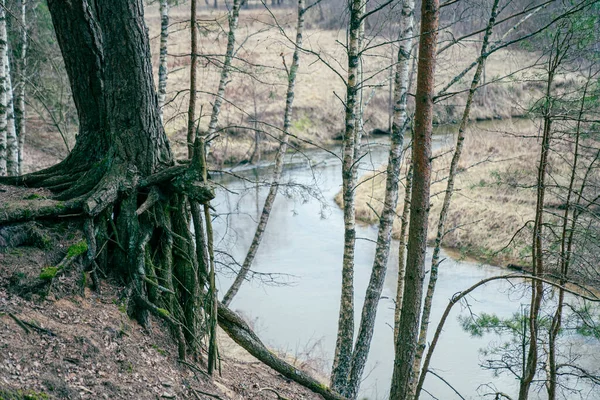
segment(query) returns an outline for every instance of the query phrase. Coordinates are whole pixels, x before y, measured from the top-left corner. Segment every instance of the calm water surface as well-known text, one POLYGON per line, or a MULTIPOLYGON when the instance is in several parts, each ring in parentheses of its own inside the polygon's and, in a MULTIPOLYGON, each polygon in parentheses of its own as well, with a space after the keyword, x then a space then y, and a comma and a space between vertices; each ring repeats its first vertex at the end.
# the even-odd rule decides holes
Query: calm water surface
MULTIPOLYGON (((243 285, 230 306, 251 320, 263 341, 273 348, 300 355, 310 350, 311 356, 321 359, 329 369, 332 360, 338 319, 343 245, 343 212, 332 200, 341 187, 340 161, 325 151, 314 150, 288 155, 290 165, 282 178, 289 186, 277 197, 262 244, 252 267, 253 271, 268 274, 243 285), (286 283, 283 287, 260 283, 272 279, 286 283), (308 186, 310 191, 301 190, 302 184, 308 186)), ((502 338, 492 335, 472 339, 461 327, 458 316, 469 311, 457 304, 448 320, 432 361, 432 368, 466 398, 479 399, 490 390, 481 386, 488 383, 511 395, 516 395, 517 380, 508 375, 494 376, 492 372, 481 368, 482 356, 480 350, 492 342, 500 343, 502 338)), ((265 184, 257 190, 252 183, 222 177, 221 182, 228 190, 218 190, 214 205, 220 215, 215 221, 216 242, 220 250, 229 254, 241 263, 251 242, 268 188, 265 184)), ((361 391, 361 398, 387 400, 393 367, 393 304, 396 288, 398 243, 394 240, 382 299, 379 305, 375 330, 361 391)), ((454 260, 445 255, 446 259, 441 266, 432 314, 431 338, 441 315, 452 295, 482 279, 503 273, 499 268, 454 260)), ((495 281, 476 291, 467 299, 472 313, 486 312, 508 317, 519 311, 528 300, 518 289, 505 282, 495 281)), ((376 232, 375 227, 361 226, 357 230, 355 281, 356 327, 359 320, 374 255, 376 232)), ((369 143, 370 153, 360 165, 361 175, 378 168, 387 161, 387 139, 378 139, 369 143)), ((429 375, 425 384, 427 391, 440 399, 460 399, 442 380, 429 375)), ((270 178, 270 169, 242 171, 239 167, 237 173, 267 182, 270 178)), ((219 279, 220 293, 225 293, 233 277, 223 267, 219 279)), ((451 145, 452 135, 437 135, 433 148, 451 145)), ((434 398, 425 392, 421 399, 434 398)), ((331 150, 340 153, 339 148, 331 150)))

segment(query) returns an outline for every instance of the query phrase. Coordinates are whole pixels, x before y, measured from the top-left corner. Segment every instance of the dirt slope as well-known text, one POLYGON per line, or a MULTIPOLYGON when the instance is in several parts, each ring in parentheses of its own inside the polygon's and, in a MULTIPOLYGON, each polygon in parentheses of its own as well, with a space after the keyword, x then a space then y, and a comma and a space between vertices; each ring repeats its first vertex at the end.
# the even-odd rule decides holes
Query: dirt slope
POLYGON ((88 280, 76 266, 55 278, 50 293, 48 283, 38 279, 43 267, 56 264, 67 253, 68 243, 75 240, 64 230, 66 241, 47 249, 28 247, 17 247, 0 254, 0 399, 169 399, 278 399, 276 392, 289 399, 319 399, 322 398, 286 379, 254 359, 223 334, 220 339, 220 350, 222 357, 222 376, 217 376, 213 381, 204 374, 204 368, 200 361, 191 367, 177 362, 177 350, 162 322, 154 320, 151 332, 146 332, 134 321, 128 318, 121 298, 124 289, 116 283, 103 280, 100 294, 85 287, 88 280))

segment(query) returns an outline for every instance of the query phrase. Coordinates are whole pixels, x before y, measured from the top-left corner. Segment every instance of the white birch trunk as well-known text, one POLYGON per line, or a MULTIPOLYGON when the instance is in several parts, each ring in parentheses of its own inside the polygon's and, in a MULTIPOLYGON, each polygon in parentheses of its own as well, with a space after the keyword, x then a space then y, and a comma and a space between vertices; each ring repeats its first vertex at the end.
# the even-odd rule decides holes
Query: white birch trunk
POLYGON ((27 8, 27 0, 21 0, 21 12, 20 17, 21 21, 20 38, 20 42, 21 50, 19 59, 17 63, 18 68, 16 77, 17 81, 14 88, 15 106, 15 123, 18 139, 18 174, 23 175, 24 149, 24 145, 26 133, 26 106, 25 102, 26 90, 27 58, 28 45, 27 24, 26 14, 27 8))
POLYGON ((243 264, 235 280, 223 298, 222 303, 226 306, 228 306, 246 278, 260 244, 270 216, 271 210, 275 200, 284 165, 284 159, 287 148, 291 123, 291 119, 295 85, 297 72, 299 65, 304 25, 304 0, 298 0, 298 11, 297 30, 294 54, 288 77, 288 85, 284 115, 283 130, 280 140, 280 145, 276 157, 272 183, 271 183, 268 195, 265 201, 259 223, 256 229, 254 237, 243 264))
POLYGON ((342 284, 337 336, 334 359, 331 376, 331 389, 345 396, 347 391, 353 348, 354 326, 354 288, 353 283, 356 233, 355 226, 355 196, 354 191, 357 178, 357 167, 355 162, 360 144, 357 140, 360 134, 357 128, 358 91, 359 85, 359 65, 360 37, 363 5, 360 0, 351 0, 350 5, 349 37, 347 50, 348 60, 348 76, 346 84, 345 125, 343 144, 342 178, 343 184, 342 190, 344 219, 344 244, 342 274, 342 284))
POLYGON ((18 142, 15 125, 13 97, 12 83, 10 73, 10 64, 8 54, 8 44, 7 46, 7 50, 4 54, 5 80, 6 107, 7 129, 6 128, 7 136, 7 145, 6 149, 7 151, 6 162, 7 172, 8 176, 14 176, 18 175, 18 142))
POLYGON ((168 47, 169 23, 169 11, 168 0, 160 0, 161 27, 160 40, 160 50, 158 74, 158 98, 159 114, 162 122, 164 123, 163 116, 163 109, 166 98, 166 94, 168 74, 167 51, 168 47))
MULTIPOLYGON (((361 317, 361 321, 352 359, 347 397, 353 400, 357 396, 369 351, 374 329, 377 309, 385 278, 391 243, 392 229, 398 201, 398 191, 403 152, 404 136, 408 120, 406 110, 408 94, 410 54, 412 46, 414 6, 414 0, 405 0, 403 4, 401 23, 401 44, 399 48, 395 79, 394 102, 394 108, 391 137, 391 146, 388 160, 384 206, 381 214, 375 254, 370 280, 366 293, 361 317)), ((362 128, 360 122, 358 128, 362 128)))
POLYGON ((218 87, 213 106, 207 134, 209 140, 216 131, 221 105, 222 105, 225 93, 225 88, 229 80, 229 75, 234 52, 235 51, 236 31, 238 23, 241 0, 234 0, 232 10, 229 19, 229 28, 226 52, 222 68, 218 87))
POLYGON ((5 176, 7 172, 7 111, 6 78, 6 72, 5 61, 7 53, 7 44, 6 13, 4 8, 5 2, 1 0, 0 5, 0 176, 5 176))

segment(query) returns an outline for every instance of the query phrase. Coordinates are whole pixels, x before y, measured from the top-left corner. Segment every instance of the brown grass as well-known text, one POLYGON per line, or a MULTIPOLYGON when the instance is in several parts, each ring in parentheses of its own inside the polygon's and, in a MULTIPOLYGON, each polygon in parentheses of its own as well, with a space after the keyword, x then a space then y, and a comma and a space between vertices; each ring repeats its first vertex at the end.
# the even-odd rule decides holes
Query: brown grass
MULTIPOLYGON (((287 78, 282 56, 290 66, 293 47, 289 39, 295 36, 295 9, 279 9, 274 12, 286 35, 274 26, 273 17, 261 8, 241 11, 237 43, 243 43, 233 64, 234 70, 226 91, 226 103, 221 110, 220 123, 223 133, 213 147, 212 154, 218 164, 249 159, 252 152, 254 133, 252 129, 254 117, 268 124, 259 126, 265 131, 260 150, 267 152, 274 149, 282 122, 287 78)), ((344 98, 345 90, 343 80, 313 54, 306 53, 302 56, 295 97, 292 133, 322 145, 330 143, 343 130, 343 105, 339 99, 344 98)), ((186 123, 188 78, 189 74, 189 34, 185 22, 189 17, 187 5, 171 9, 172 25, 169 44, 169 67, 168 96, 172 101, 165 110, 166 127, 178 155, 183 155, 186 123)), ((212 107, 211 102, 218 83, 221 62, 226 44, 227 21, 224 10, 208 10, 200 11, 202 29, 200 52, 208 57, 201 57, 199 79, 198 113, 202 107, 203 116, 200 126, 206 127, 212 107)), ((539 91, 537 84, 511 80, 491 85, 479 93, 472 112, 472 119, 506 118, 523 115, 530 104, 533 95, 539 91)), ((368 82, 365 98, 370 99, 365 109, 365 131, 388 128, 388 89, 390 46, 386 45, 370 51, 364 61, 365 76, 374 76, 368 82)), ((341 43, 345 42, 345 33, 341 31, 315 29, 309 27, 304 36, 305 47, 317 52, 344 78, 346 59, 341 43)), ((439 88, 477 57, 478 45, 465 45, 446 51, 440 57, 437 71, 439 88)), ((531 60, 531 53, 511 50, 502 50, 490 57, 486 71, 488 82, 519 70, 531 60)), ((457 96, 441 103, 436 109, 436 123, 446 123, 458 120, 463 107, 464 96, 457 96)), ((158 39, 160 18, 155 6, 147 8, 146 16, 152 40, 153 64, 158 64, 158 39)), ((468 75, 456 85, 456 90, 465 89, 470 79, 468 75)), ((291 144, 302 145, 301 141, 293 139, 291 144)), ((524 78, 523 74, 519 72, 512 78, 524 78)), ((383 41, 375 38, 373 44, 383 41)))
MULTIPOLYGON (((529 229, 523 229, 508 246, 517 231, 533 218, 535 207, 535 189, 532 185, 535 179, 539 144, 535 137, 524 138, 519 135, 535 135, 538 129, 527 120, 488 123, 483 130, 479 124, 475 124, 468 133, 460 166, 460 173, 457 177, 446 229, 451 231, 445 236, 444 246, 458 250, 463 254, 499 264, 506 263, 522 263, 529 257, 528 244, 530 240, 529 229)), ((372 224, 377 223, 377 217, 367 204, 368 203, 380 214, 385 187, 385 173, 370 179, 372 175, 365 177, 357 192, 357 218, 364 223, 372 224)), ((445 149, 446 154, 434 160, 431 194, 430 226, 428 239, 432 242, 436 236, 437 225, 446 186, 447 173, 452 154, 445 149)), ((398 214, 402 211, 404 192, 401 187, 398 214)), ((400 223, 396 220, 393 236, 398 237, 400 223)), ((337 203, 341 200, 338 194, 337 203)))

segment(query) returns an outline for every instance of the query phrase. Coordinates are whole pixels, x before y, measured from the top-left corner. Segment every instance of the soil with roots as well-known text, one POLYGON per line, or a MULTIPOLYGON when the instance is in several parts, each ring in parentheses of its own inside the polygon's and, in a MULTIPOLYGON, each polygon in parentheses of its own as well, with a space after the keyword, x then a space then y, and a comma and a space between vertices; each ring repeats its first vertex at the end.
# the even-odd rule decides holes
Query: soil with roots
MULTIPOLYGON (((100 292, 91 290, 91 278, 82 269, 76 260, 49 280, 47 267, 61 262, 81 240, 68 225, 49 230, 45 229, 47 241, 7 249, 0 253, 0 399, 44 399, 48 398, 81 399, 159 399, 163 398, 200 399, 279 399, 278 395, 290 399, 320 399, 321 397, 280 375, 255 359, 225 335, 219 334, 222 374, 211 379, 205 375, 206 366, 202 364, 183 364, 178 362, 178 349, 164 321, 151 317, 151 328, 148 332, 127 315, 123 299, 127 288, 107 278, 100 281, 100 292)), ((22 196, 22 191, 14 191, 6 196, 22 196)))

